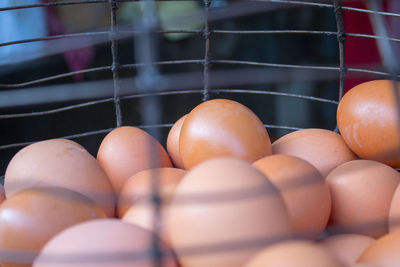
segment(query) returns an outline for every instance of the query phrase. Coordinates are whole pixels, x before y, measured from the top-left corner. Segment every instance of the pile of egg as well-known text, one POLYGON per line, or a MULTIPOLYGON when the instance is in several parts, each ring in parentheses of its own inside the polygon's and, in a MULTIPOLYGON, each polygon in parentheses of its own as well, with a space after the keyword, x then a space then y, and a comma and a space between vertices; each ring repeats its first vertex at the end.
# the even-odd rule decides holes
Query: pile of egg
POLYGON ((391 81, 379 80, 358 85, 345 95, 338 107, 337 118, 340 133, 322 129, 306 129, 292 132, 271 143, 268 133, 260 119, 248 108, 232 100, 216 99, 204 102, 176 122, 169 132, 166 149, 142 129, 126 126, 111 131, 102 141, 95 159, 79 144, 69 140, 55 139, 38 142, 21 149, 11 160, 6 170, 4 190, 0 185, 0 261, 1 267, 28 266, 40 267, 61 266, 153 266, 212 267, 357 266, 400 266, 400 175, 395 168, 400 168, 400 143, 399 104, 391 81))

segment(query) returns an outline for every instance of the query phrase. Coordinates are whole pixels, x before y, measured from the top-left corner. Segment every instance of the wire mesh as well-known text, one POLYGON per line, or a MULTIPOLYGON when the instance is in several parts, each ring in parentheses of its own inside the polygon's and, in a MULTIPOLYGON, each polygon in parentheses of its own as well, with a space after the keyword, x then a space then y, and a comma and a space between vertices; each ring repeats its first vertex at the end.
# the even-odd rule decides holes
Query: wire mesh
MULTIPOLYGON (((112 61, 110 65, 63 73, 23 82, 11 84, 0 84, 0 95, 8 95, 27 86, 30 91, 32 86, 37 86, 81 74, 104 72, 112 72, 112 94, 98 100, 94 91, 92 99, 75 104, 40 111, 0 114, 0 121, 22 118, 38 117, 75 110, 107 103, 113 103, 115 114, 115 127, 62 136, 59 138, 76 139, 105 134, 120 126, 126 125, 121 107, 123 101, 136 98, 141 100, 141 114, 143 124, 134 126, 147 130, 159 140, 161 128, 169 129, 173 123, 162 123, 160 116, 162 105, 158 96, 197 94, 205 101, 220 93, 235 94, 270 95, 316 102, 337 106, 344 93, 346 77, 349 73, 367 74, 397 80, 399 75, 397 62, 392 62, 395 58, 389 48, 389 42, 400 42, 398 38, 389 36, 382 25, 382 17, 400 17, 400 14, 380 11, 375 1, 371 1, 371 9, 365 9, 346 7, 343 0, 319 1, 263 0, 253 2, 265 2, 265 10, 302 6, 332 9, 336 20, 337 31, 305 30, 223 30, 211 28, 211 22, 222 20, 228 17, 235 17, 260 12, 260 9, 242 9, 243 5, 254 1, 232 3, 224 11, 211 9, 212 0, 203 0, 204 10, 199 14, 189 14, 188 18, 196 15, 204 19, 204 29, 176 30, 160 30, 153 0, 139 1, 144 15, 142 19, 134 23, 134 28, 119 26, 117 22, 118 4, 131 1, 123 0, 80 0, 72 1, 51 2, 29 5, 24 5, 0 8, 0 12, 22 9, 41 8, 52 6, 108 3, 110 8, 110 28, 106 30, 66 34, 1 43, 0 47, 10 46, 18 44, 72 39, 76 40, 75 49, 86 45, 78 40, 83 37, 95 37, 93 44, 110 43, 112 61), (286 64, 213 58, 211 46, 214 35, 313 35, 337 38, 339 57, 337 66, 286 64), (239 77, 233 83, 240 86, 240 80, 255 81, 259 70, 263 77, 258 81, 262 84, 284 81, 273 69, 283 69, 293 80, 338 79, 337 97, 335 100, 302 94, 286 93, 269 90, 260 90, 240 89, 227 82, 225 77, 239 77), (204 36, 204 57, 196 59, 158 61, 156 54, 157 47, 155 36, 171 33, 190 33, 204 36), (385 71, 378 71, 374 69, 347 67, 345 60, 345 43, 347 37, 374 39, 380 44, 379 49, 385 60, 385 71), (373 24, 377 29, 377 35, 345 32, 343 10, 370 14, 374 17, 373 24), (183 73, 168 79, 172 83, 164 86, 162 79, 169 76, 158 71, 159 66, 184 65, 190 64, 202 66, 202 72, 194 74, 201 78, 193 81, 192 77, 188 78, 193 84, 189 87, 202 88, 189 90, 179 85, 189 74, 183 73), (136 62, 132 64, 120 64, 118 41, 134 37, 136 62), (138 76, 126 82, 134 87, 129 92, 124 91, 124 79, 119 77, 122 70, 136 70, 138 76), (213 70, 214 66, 253 66, 253 70, 227 70, 223 71, 213 70), (272 74, 267 76, 264 72, 267 68, 272 74)), ((152 257, 155 259, 154 266, 162 266, 163 251, 158 244, 158 222, 161 218, 160 212, 162 205, 159 195, 159 186, 157 177, 153 177, 154 229, 152 257)), ((261 236, 259 240, 245 240, 236 244, 217 244, 213 247, 195 248, 187 248, 186 254, 207 253, 222 250, 236 250, 251 247, 258 247, 272 241, 261 236)), ((256 188, 246 191, 229 193, 225 196, 193 196, 186 201, 224 201, 249 197, 256 197, 262 190, 256 188)), ((20 148, 40 140, 27 141, 0 145, 0 151, 20 148)), ((272 129, 299 130, 304 128, 288 125, 266 124, 264 126, 272 129)), ((62 47, 53 51, 46 51, 43 53, 60 53, 71 48, 62 47)), ((381 222, 372 222, 367 225, 355 225, 354 227, 373 227, 381 222)), ((120 258, 130 258, 136 255, 124 255, 120 258)), ((46 102, 46 95, 42 94, 41 101, 46 102)), ((70 101, 75 100, 74 96, 70 96, 70 101)), ((138 252, 136 256, 140 257, 142 252, 138 252)), ((83 260, 77 256, 77 262, 83 260)), ((53 260, 60 260, 56 256, 53 260)))

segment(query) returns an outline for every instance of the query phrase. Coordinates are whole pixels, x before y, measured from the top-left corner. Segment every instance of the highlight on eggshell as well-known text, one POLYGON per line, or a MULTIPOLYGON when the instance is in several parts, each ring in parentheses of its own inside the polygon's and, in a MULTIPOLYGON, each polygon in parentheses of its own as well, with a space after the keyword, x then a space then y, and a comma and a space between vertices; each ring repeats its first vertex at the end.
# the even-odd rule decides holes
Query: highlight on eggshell
POLYGON ((373 243, 376 241, 376 240, 368 236, 356 234, 342 234, 330 236, 322 240, 318 243, 320 247, 324 248, 338 259, 342 263, 347 266, 351 266, 355 264, 360 255, 373 243))
POLYGON ((288 241, 279 243, 266 248, 251 258, 243 267, 287 267, 291 266, 302 267, 344 267, 335 257, 317 245, 312 242, 295 240, 296 241, 288 241))
POLYGON ((393 196, 400 181, 400 174, 394 169, 382 163, 369 160, 356 160, 342 164, 331 172, 326 179, 331 193, 332 201, 332 210, 328 230, 333 233, 350 233, 367 235, 376 238, 380 237, 388 232, 389 211, 393 196))
POLYGON ((0 205, 0 251, 0 263, 2 267, 30 266, 34 259, 48 240, 63 230, 75 224, 93 219, 106 218, 104 211, 94 202, 85 196, 73 191, 63 188, 52 187, 50 188, 31 188, 20 191, 14 194, 6 200, 0 205))
POLYGON ((398 231, 400 230, 400 184, 399 184, 393 196, 391 203, 389 214, 389 232, 393 232, 398 231))
POLYGON ((172 164, 167 153, 160 143, 150 135, 144 131, 138 128, 130 126, 125 126, 115 129, 108 134, 106 136, 102 141, 97 154, 97 160, 107 174, 110 180, 116 195, 118 195, 124 182, 130 177, 142 170, 163 167, 172 167, 172 164))
POLYGON ((346 143, 360 158, 373 160, 381 162, 396 168, 400 168, 400 145, 399 104, 396 98, 400 90, 400 83, 388 80, 373 80, 358 85, 353 88, 344 95, 339 104, 337 111, 337 119, 338 127, 346 143))
POLYGON ((115 203, 113 191, 110 181, 106 174, 95 158, 80 145, 70 140, 56 139, 52 139, 34 143, 25 147, 17 152, 8 164, 5 174, 5 182, 4 186, 5 192, 7 198, 24 189, 32 187, 47 187, 52 186, 65 188, 83 194, 97 203, 105 212, 110 217, 114 216, 115 208, 115 203))
POLYGON ((168 203, 172 197, 178 184, 186 173, 185 170, 173 168, 158 168, 156 169, 152 169, 144 170, 135 174, 126 181, 122 187, 119 197, 117 207, 118 205, 118 215, 120 218, 124 216, 125 212, 138 202, 142 202, 142 208, 144 203, 148 203, 149 208, 151 208, 153 192, 153 181, 157 187, 158 195, 163 204, 168 203))
POLYGON ((175 167, 183 169, 184 167, 182 159, 180 155, 179 145, 179 141, 181 129, 184 121, 187 115, 183 115, 178 121, 177 120, 170 130, 168 135, 167 138, 167 150, 170 157, 175 167))
POLYGON ((265 176, 248 162, 233 158, 215 158, 201 163, 188 172, 179 184, 169 205, 164 220, 173 249, 177 254, 183 266, 204 267, 202 266, 240 267, 253 255, 263 247, 291 237, 291 231, 290 222, 284 202, 277 189, 265 176))
POLYGON ((383 236, 376 241, 365 250, 358 259, 357 263, 369 264, 374 265, 381 267, 395 267, 399 266, 400 258, 400 252, 399 254, 400 246, 400 231, 396 231, 391 233, 390 233, 383 236))
POLYGON ((252 164, 263 173, 280 191, 287 208, 293 232, 295 237, 304 238, 314 240, 323 232, 328 222, 331 210, 331 200, 329 188, 319 171, 311 164, 299 158, 286 155, 273 155, 262 158, 252 164))
POLYGON ((196 107, 185 117, 180 134, 179 145, 180 155, 185 168, 189 170, 198 164, 206 160, 218 157, 232 157, 247 161, 251 163, 263 157, 271 154, 271 143, 268 133, 260 119, 247 107, 235 101, 224 99, 214 99, 202 103, 196 107))
MULTIPOLYGON (((150 267, 154 266, 154 252, 153 233, 139 226, 123 222, 117 219, 100 219, 78 224, 68 228, 58 234, 48 241, 35 261, 32 267, 69 267, 74 266, 87 267, 91 266, 108 267, 150 267)), ((161 265, 167 267, 179 267, 175 255, 171 249, 161 241, 156 242, 158 249, 162 252, 161 265)))
POLYGON ((310 163, 319 170, 324 178, 336 167, 346 162, 357 159, 356 155, 349 149, 341 136, 333 131, 322 129, 310 128, 312 129, 306 129, 295 131, 285 135, 277 140, 272 145, 272 154, 282 154, 294 156, 302 159, 310 163))

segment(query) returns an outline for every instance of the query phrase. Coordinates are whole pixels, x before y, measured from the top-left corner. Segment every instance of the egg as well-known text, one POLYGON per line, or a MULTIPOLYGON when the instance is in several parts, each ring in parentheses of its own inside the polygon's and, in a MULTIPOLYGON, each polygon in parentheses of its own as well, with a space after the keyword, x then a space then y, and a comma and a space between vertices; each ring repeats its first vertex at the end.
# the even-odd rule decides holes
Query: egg
POLYGON ((3 186, 0 184, 0 205, 5 199, 5 194, 3 186))
POLYGON ((183 169, 184 167, 180 154, 179 145, 179 141, 181 129, 184 121, 187 115, 182 116, 178 121, 176 121, 169 132, 167 139, 167 150, 170 157, 175 167, 183 169))
POLYGON ((146 132, 138 128, 129 126, 124 126, 113 130, 104 138, 98 150, 97 159, 109 177, 115 193, 118 195, 122 186, 127 179, 138 172, 147 169, 162 167, 172 167, 172 164, 167 153, 160 143, 146 132))
POLYGON ((292 228, 296 237, 312 239, 316 239, 323 231, 327 225, 331 209, 331 199, 328 186, 325 182, 325 180, 317 169, 309 163, 299 158, 286 155, 271 155, 263 158, 252 164, 261 171, 280 191, 283 199, 287 207, 292 228))
POLYGON ((14 194, 0 205, 0 249, 2 252, 0 255, 0 262, 3 267, 11 267, 30 266, 36 256, 48 240, 61 231, 68 227, 81 222, 94 219, 106 217, 104 211, 88 198, 76 192, 63 188, 51 187, 53 188, 30 188, 14 194))
POLYGON ((327 238, 319 242, 319 245, 328 251, 344 264, 348 266, 354 265, 359 257, 364 251, 367 248, 376 240, 368 236, 361 235, 355 234, 344 234, 340 235, 334 235, 327 238))
POLYGON ((118 211, 119 217, 122 217, 129 208, 137 202, 142 201, 152 203, 152 179, 157 179, 159 195, 162 202, 169 202, 178 184, 186 173, 184 170, 173 168, 158 168, 156 169, 150 169, 139 172, 128 179, 124 184, 119 195, 118 206, 118 211))
POLYGON ((366 249, 357 260, 358 263, 371 264, 381 267, 398 267, 400 262, 400 231, 395 231, 384 236, 379 239, 366 249))
POLYGON ((389 213, 389 231, 392 232, 400 230, 400 185, 399 185, 396 190, 393 196, 389 213))
POLYGON ((168 232, 172 246, 179 258, 182 266, 199 267, 209 266, 228 267, 242 266, 251 256, 264 246, 287 238, 291 236, 290 224, 286 208, 277 188, 259 171, 246 161, 233 158, 216 158, 201 163, 188 172, 178 186, 167 210, 165 218, 166 228, 168 232))
POLYGON ((399 119, 399 104, 396 95, 400 93, 399 88, 396 88, 397 94, 395 90, 395 84, 399 87, 399 83, 386 80, 374 80, 357 85, 344 95, 338 106, 337 115, 337 121, 339 129, 348 146, 361 158, 379 161, 395 168, 400 168, 400 136, 399 132, 400 128, 399 119))
MULTIPOLYGON (((40 254, 34 262, 33 267, 67 267, 78 266, 83 267, 87 266, 106 267, 145 267, 155 266, 152 253, 152 233, 138 226, 122 222, 116 219, 100 219, 78 224, 63 231, 54 237, 45 245, 40 254)), ((178 266, 173 253, 168 247, 160 242, 156 242, 157 246, 163 254, 160 266, 171 267, 176 267, 178 266)))
POLYGON ((355 160, 343 164, 338 167, 329 174, 326 180, 330 189, 332 200, 332 209, 330 221, 330 231, 337 233, 353 233, 367 235, 376 238, 380 237, 388 232, 388 224, 389 210, 392 198, 400 179, 400 174, 392 168, 379 162, 367 160, 355 160))
POLYGON ((240 103, 231 100, 221 99, 216 99, 204 102, 193 109, 184 120, 180 134, 179 145, 180 153, 185 169, 189 169, 206 160, 217 157, 233 157, 247 161, 251 163, 263 157, 271 154, 271 143, 268 133, 260 119, 249 109, 240 103))
POLYGON ((323 249, 310 242, 304 241, 287 241, 266 248, 254 256, 244 267, 287 267, 291 266, 302 267, 340 267, 345 266, 338 262, 335 258, 323 249))
POLYGON ((97 203, 105 212, 109 216, 113 216, 115 211, 115 201, 111 184, 106 174, 94 157, 81 146, 73 141, 67 140, 54 139, 39 142, 29 145, 18 151, 8 164, 5 175, 5 191, 7 198, 19 191, 30 187, 53 186, 66 188, 80 193, 88 197, 97 203))
POLYGON ((287 134, 275 141, 272 145, 273 154, 283 154, 297 157, 307 161, 316 167, 321 173, 325 177, 336 167, 348 161, 355 160, 357 157, 347 146, 340 135, 332 131, 321 129, 315 129, 306 129, 300 130, 287 134))

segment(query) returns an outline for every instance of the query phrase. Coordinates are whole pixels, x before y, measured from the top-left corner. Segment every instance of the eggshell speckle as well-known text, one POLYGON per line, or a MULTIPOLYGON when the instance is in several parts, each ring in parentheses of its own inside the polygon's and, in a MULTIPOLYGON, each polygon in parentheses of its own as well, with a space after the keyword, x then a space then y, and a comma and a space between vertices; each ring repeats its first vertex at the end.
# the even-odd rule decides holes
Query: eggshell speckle
MULTIPOLYGON (((38 257, 34 262, 33 267, 70 267, 75 266, 86 267, 90 266, 107 267, 147 267, 154 266, 152 255, 152 233, 138 226, 122 222, 116 219, 100 219, 78 224, 63 231, 50 240, 45 246, 38 257)), ((160 242, 159 247, 164 253, 163 266, 168 267, 177 267, 172 251, 160 242)))
POLYGON ((184 120, 180 135, 180 154, 184 164, 185 169, 191 169, 196 165, 208 159, 219 157, 233 157, 247 161, 251 163, 263 157, 271 154, 271 143, 268 133, 260 119, 249 109, 240 103, 231 100, 221 99, 216 99, 204 102, 193 109, 184 120))
POLYGON ((384 164, 375 161, 365 160, 355 160, 341 165, 331 172, 326 180, 330 188, 332 199, 332 209, 330 221, 330 231, 337 233, 354 233, 367 235, 376 238, 380 237, 388 232, 388 222, 389 210, 393 195, 400 180, 400 174, 392 168, 384 164))
POLYGON ((367 248, 373 243, 375 242, 375 239, 367 236, 355 234, 344 234, 338 235, 331 236, 323 240, 318 244, 322 247, 328 251, 344 264, 349 266, 354 265, 359 257, 364 251, 367 248))
POLYGON ((0 255, 0 261, 3 267, 30 266, 30 264, 48 240, 64 229, 72 225, 88 220, 106 217, 102 209, 89 199, 81 194, 62 188, 32 188, 20 191, 9 198, 0 205, 0 248, 2 252, 0 255))
POLYGON ((272 145, 273 154, 284 154, 297 157, 309 162, 320 171, 324 178, 329 174, 329 172, 338 166, 348 161, 355 160, 357 157, 347 146, 340 135, 332 131, 321 129, 305 129, 303 130, 299 130, 288 134, 275 141, 272 145))
POLYGON ((389 230, 390 232, 399 231, 400 229, 400 185, 399 185, 396 190, 393 196, 393 198, 391 204, 389 215, 389 230))
POLYGON ((400 92, 399 88, 400 84, 387 80, 376 80, 363 83, 356 86, 346 93, 339 104, 337 112, 337 120, 339 129, 348 146, 361 158, 379 161, 396 168, 400 168, 400 150, 399 117, 398 119, 399 105, 396 99, 395 83, 397 86, 396 90, 400 92))
POLYGON ((115 211, 115 202, 110 181, 105 173, 94 157, 79 145, 72 141, 68 140, 53 139, 39 142, 30 145, 20 150, 12 159, 8 165, 5 175, 5 191, 7 198, 21 190, 32 187, 53 186, 66 188, 80 193, 88 197, 97 203, 105 212, 109 216, 113 216, 115 211))
POLYGON ((271 182, 281 191, 283 199, 287 207, 293 231, 296 237, 314 239, 319 236, 327 225, 331 209, 331 199, 328 186, 325 182, 325 180, 317 169, 309 163, 301 159, 292 156, 284 155, 271 155, 256 161, 253 165, 266 175, 271 182))
POLYGON ((181 129, 184 121, 187 115, 182 116, 178 121, 177 120, 171 129, 168 135, 167 140, 167 150, 170 157, 175 167, 183 169, 184 167, 183 162, 180 155, 179 145, 179 141, 181 129))
POLYGON ((147 203, 152 201, 152 179, 157 179, 159 188, 159 195, 164 204, 169 202, 178 184, 186 173, 184 170, 173 168, 159 168, 155 169, 150 169, 139 172, 128 179, 123 186, 119 196, 118 205, 118 213, 121 218, 129 208, 136 203, 141 201, 147 202, 147 203))
POLYGON ((147 169, 162 167, 172 167, 172 164, 167 153, 160 143, 146 132, 138 128, 129 126, 125 126, 112 130, 103 140, 98 151, 97 158, 99 162, 109 177, 116 194, 119 194, 121 188, 124 182, 130 177, 140 171, 147 169))
POLYGON ((373 264, 380 267, 398 267, 400 262, 400 231, 397 231, 386 235, 382 237, 375 242, 364 251, 357 261, 359 263, 369 264, 373 264))
POLYGON ((290 224, 285 205, 277 189, 262 173, 245 161, 231 158, 218 158, 203 162, 188 172, 177 188, 166 215, 166 224, 173 248, 177 253, 183 266, 199 267, 207 266, 232 267, 241 266, 255 253, 264 246, 286 238, 291 235, 290 224))
POLYGON ((284 242, 268 247, 254 256, 244 267, 287 267, 291 266, 302 267, 344 267, 335 258, 323 249, 310 242, 302 241, 287 241, 289 242, 284 242))

